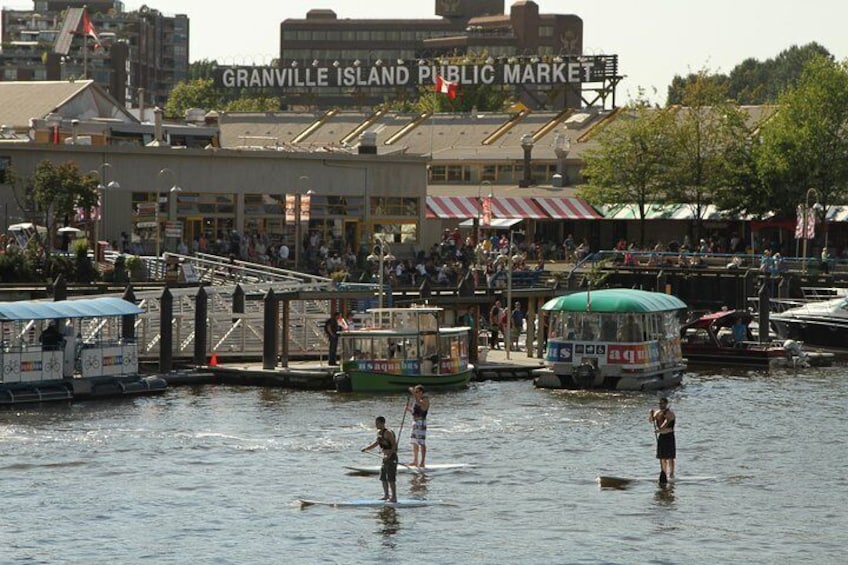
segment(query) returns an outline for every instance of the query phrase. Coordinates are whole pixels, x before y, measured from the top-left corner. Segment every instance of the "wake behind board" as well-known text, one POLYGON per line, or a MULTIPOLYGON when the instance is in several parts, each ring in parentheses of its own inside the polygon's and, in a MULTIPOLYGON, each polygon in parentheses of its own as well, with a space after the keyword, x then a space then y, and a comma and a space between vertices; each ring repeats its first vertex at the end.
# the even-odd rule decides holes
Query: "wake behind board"
MULTIPOLYGON (((650 477, 631 477, 605 476, 599 476, 594 480, 603 488, 617 488, 619 489, 626 488, 634 483, 641 483, 658 482, 658 475, 650 477)), ((679 477, 668 478, 668 484, 709 482, 719 480, 714 476, 677 476, 679 477)))
POLYGON ((380 499, 357 499, 329 501, 306 499, 296 499, 302 508, 310 506, 327 506, 339 508, 342 507, 379 507, 410 508, 430 506, 439 503, 420 499, 400 499, 396 502, 391 502, 380 499))
MULTIPOLYGON (((397 468, 398 473, 426 474, 448 472, 463 470, 473 466, 469 464, 457 463, 448 463, 444 464, 432 464, 425 467, 415 467, 407 465, 399 464, 397 468)), ((345 466, 344 468, 355 473, 364 474, 379 474, 381 470, 380 465, 361 465, 357 466, 345 466)))

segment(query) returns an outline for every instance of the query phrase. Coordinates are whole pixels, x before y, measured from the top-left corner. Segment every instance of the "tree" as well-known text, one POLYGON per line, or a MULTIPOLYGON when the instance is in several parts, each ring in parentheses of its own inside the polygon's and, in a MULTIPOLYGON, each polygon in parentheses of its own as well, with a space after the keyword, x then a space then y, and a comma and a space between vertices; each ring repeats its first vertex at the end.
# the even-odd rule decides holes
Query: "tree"
POLYGON ((645 217, 648 204, 660 201, 664 198, 673 140, 671 122, 674 117, 672 111, 651 109, 642 93, 616 119, 602 130, 597 139, 598 147, 588 151, 584 159, 585 164, 581 175, 588 181, 578 192, 592 204, 615 204, 636 203, 640 222, 640 243, 645 243, 645 217))
POLYGON ((215 88, 213 80, 209 78, 192 80, 178 83, 171 92, 166 103, 164 110, 167 117, 174 119, 183 119, 187 110, 191 108, 202 108, 208 110, 220 110, 224 108, 224 99, 220 91, 215 88))
POLYGON ((95 174, 81 174, 77 164, 71 161, 56 166, 50 160, 43 160, 36 167, 32 183, 33 190, 32 197, 40 212, 44 214, 45 225, 48 229, 48 233, 53 233, 58 219, 63 222, 76 213, 78 209, 82 209, 87 216, 91 216, 91 212, 98 205, 98 193, 99 177, 95 174))
POLYGON ((213 78, 215 69, 219 66, 217 60, 203 59, 201 60, 192 62, 189 64, 188 75, 189 81, 196 80, 204 80, 213 78))
POLYGON ((242 97, 229 102, 225 106, 226 112, 274 112, 280 110, 281 104, 279 98, 269 97, 263 97, 242 97))
POLYGON ((830 57, 818 56, 806 65, 797 85, 786 92, 779 98, 779 109, 773 118, 763 125, 759 144, 756 148, 757 170, 766 190, 767 203, 776 211, 781 211, 790 216, 794 215, 797 203, 804 203, 809 189, 814 188, 825 215, 829 205, 844 201, 848 196, 848 65, 835 62, 830 57))
POLYGON ((667 199, 672 202, 685 204, 690 207, 696 220, 696 237, 700 234, 703 219, 708 203, 714 203, 718 194, 728 187, 734 186, 739 179, 736 175, 738 160, 734 155, 750 136, 745 121, 747 116, 735 103, 728 101, 726 83, 712 79, 706 70, 701 70, 693 81, 688 82, 683 86, 682 108, 674 108, 675 119, 670 123, 674 140, 672 158, 666 179, 667 199))

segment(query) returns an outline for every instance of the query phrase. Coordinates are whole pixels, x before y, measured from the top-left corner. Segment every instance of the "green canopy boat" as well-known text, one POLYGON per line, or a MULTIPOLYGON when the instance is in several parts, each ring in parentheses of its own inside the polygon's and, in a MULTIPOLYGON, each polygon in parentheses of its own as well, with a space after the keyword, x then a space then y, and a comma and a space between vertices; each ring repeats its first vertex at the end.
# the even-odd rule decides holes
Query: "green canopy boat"
POLYGON ((679 330, 687 305, 672 295, 633 289, 605 289, 595 291, 579 292, 554 298, 543 305, 542 310, 547 315, 548 337, 546 352, 546 367, 536 371, 535 385, 544 388, 565 388, 627 390, 651 390, 671 387, 681 383, 685 363, 681 351, 679 330))

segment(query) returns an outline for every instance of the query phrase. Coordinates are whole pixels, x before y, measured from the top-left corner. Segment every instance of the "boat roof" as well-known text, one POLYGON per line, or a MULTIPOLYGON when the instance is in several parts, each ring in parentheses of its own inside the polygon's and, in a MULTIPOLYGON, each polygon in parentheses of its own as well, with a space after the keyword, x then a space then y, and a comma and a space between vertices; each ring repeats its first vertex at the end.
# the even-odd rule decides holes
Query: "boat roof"
POLYGON ((554 298, 543 305, 542 310, 549 311, 572 312, 616 313, 644 313, 670 311, 688 308, 686 304, 677 297, 661 293, 632 289, 603 289, 594 291, 579 292, 554 298))
POLYGON ((751 315, 748 311, 731 309, 708 313, 684 325, 682 329, 697 328, 722 327, 731 326, 738 316, 742 316, 745 323, 749 323, 752 319, 751 315))
POLYGON ((113 297, 101 297, 95 298, 59 301, 55 302, 43 301, 30 301, 0 302, 0 322, 53 319, 64 318, 93 318, 132 315, 142 314, 143 310, 134 304, 121 298, 113 297))

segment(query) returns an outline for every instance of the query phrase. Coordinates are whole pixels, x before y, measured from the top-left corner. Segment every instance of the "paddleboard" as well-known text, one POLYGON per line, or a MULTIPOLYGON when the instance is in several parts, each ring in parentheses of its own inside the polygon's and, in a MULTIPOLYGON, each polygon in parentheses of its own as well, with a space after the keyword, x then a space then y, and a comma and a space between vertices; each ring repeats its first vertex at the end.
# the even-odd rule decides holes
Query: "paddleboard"
MULTIPOLYGON (((399 464, 397 469, 398 473, 428 474, 433 473, 456 471, 470 468, 473 465, 460 463, 448 463, 444 464, 431 464, 424 467, 415 467, 407 465, 399 464)), ((344 468, 355 473, 366 474, 379 474, 381 470, 380 465, 364 465, 360 466, 345 466, 344 468)))
MULTIPOLYGON (((637 482, 658 482, 659 474, 655 476, 649 477, 629 477, 607 476, 600 476, 596 477, 596 481, 601 487, 618 488, 625 488, 631 484, 637 482)), ((712 476, 678 476, 668 479, 668 484, 702 482, 716 481, 718 477, 712 476)))
POLYGON ((353 499, 347 500, 327 501, 308 499, 297 499, 297 502, 303 507, 313 506, 315 505, 335 507, 393 507, 402 508, 407 507, 411 508, 428 506, 439 503, 421 499, 400 499, 396 502, 391 502, 380 499, 353 499))

